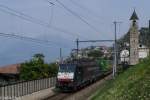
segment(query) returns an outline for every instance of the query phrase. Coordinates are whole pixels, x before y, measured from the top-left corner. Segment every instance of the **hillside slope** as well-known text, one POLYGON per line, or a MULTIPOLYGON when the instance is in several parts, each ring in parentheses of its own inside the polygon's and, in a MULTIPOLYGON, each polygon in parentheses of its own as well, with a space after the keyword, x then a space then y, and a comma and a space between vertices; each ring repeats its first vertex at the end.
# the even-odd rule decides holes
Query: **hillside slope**
POLYGON ((147 58, 140 62, 138 65, 134 66, 133 66, 124 72, 117 76, 118 77, 114 80, 107 81, 105 85, 100 88, 91 98, 91 100, 150 100, 150 58, 147 58))

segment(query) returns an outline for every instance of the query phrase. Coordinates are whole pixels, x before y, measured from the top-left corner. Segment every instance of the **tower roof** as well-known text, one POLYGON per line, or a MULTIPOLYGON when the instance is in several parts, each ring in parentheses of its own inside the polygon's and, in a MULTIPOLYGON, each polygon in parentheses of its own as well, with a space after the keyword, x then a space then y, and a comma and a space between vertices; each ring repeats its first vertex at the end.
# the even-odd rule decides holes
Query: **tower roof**
POLYGON ((135 9, 131 17, 130 16, 130 20, 138 20, 139 19, 135 11, 135 9))

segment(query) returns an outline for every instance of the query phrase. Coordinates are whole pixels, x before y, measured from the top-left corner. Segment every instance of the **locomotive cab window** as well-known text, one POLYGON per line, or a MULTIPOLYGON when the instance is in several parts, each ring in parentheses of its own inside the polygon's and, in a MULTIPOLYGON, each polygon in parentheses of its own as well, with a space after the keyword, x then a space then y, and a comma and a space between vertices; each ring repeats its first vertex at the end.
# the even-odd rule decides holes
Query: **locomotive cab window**
POLYGON ((75 65, 67 64, 61 64, 59 67, 59 72, 74 72, 75 70, 75 65))

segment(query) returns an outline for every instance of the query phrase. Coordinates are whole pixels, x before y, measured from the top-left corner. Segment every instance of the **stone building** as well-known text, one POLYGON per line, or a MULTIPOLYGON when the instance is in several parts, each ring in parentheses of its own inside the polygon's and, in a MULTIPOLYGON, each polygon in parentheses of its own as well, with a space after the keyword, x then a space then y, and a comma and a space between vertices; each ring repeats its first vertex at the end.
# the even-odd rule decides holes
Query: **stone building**
POLYGON ((122 63, 126 62, 130 65, 134 65, 138 63, 140 59, 141 59, 145 58, 149 56, 150 51, 149 46, 150 48, 149 41, 148 42, 150 35, 150 20, 149 23, 149 27, 142 27, 139 31, 138 29, 138 25, 137 20, 139 19, 135 11, 135 9, 130 19, 132 21, 131 24, 129 31, 120 39, 118 43, 119 47, 120 59, 120 63, 122 63))
POLYGON ((130 50, 129 49, 130 54, 129 59, 129 63, 130 65, 134 65, 138 63, 139 61, 139 54, 138 50, 139 42, 139 34, 137 20, 139 19, 135 11, 135 9, 130 19, 132 21, 131 26, 129 30, 129 42, 130 40, 129 44, 130 50))

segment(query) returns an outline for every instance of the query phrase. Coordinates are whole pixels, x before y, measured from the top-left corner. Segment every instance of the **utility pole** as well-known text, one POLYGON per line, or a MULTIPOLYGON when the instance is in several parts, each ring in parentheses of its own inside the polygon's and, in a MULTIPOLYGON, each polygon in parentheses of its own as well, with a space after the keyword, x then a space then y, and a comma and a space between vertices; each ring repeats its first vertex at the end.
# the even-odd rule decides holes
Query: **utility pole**
MULTIPOLYGON (((149 25, 148 29, 149 31, 147 36, 148 37, 146 38, 150 38, 150 19, 149 21, 149 25)), ((148 39, 147 40, 147 44, 148 48, 150 48, 149 41, 150 43, 150 40, 148 39)), ((149 49, 149 50, 150 50, 150 49, 149 49)))
POLYGON ((77 58, 78 60, 78 55, 79 45, 79 41, 78 37, 76 41, 77 51, 77 58))
POLYGON ((63 59, 62 58, 62 48, 60 48, 60 62, 61 64, 63 59))
POLYGON ((149 35, 150 33, 150 19, 149 21, 149 25, 148 30, 149 28, 149 35))
POLYGON ((114 46, 114 60, 113 71, 113 75, 114 79, 117 71, 117 24, 120 23, 122 22, 120 22, 114 21, 115 30, 114 33, 115 31, 114 36, 115 36, 114 39, 114 43, 115 41, 114 46))
POLYGON ((115 77, 116 71, 117 61, 117 57, 116 50, 117 52, 116 47, 116 38, 117 40, 116 35, 116 28, 117 22, 116 21, 114 22, 115 28, 115 32, 114 37, 115 35, 114 39, 115 37, 114 41, 115 39, 114 46, 114 59, 113 72, 113 79, 115 77))

